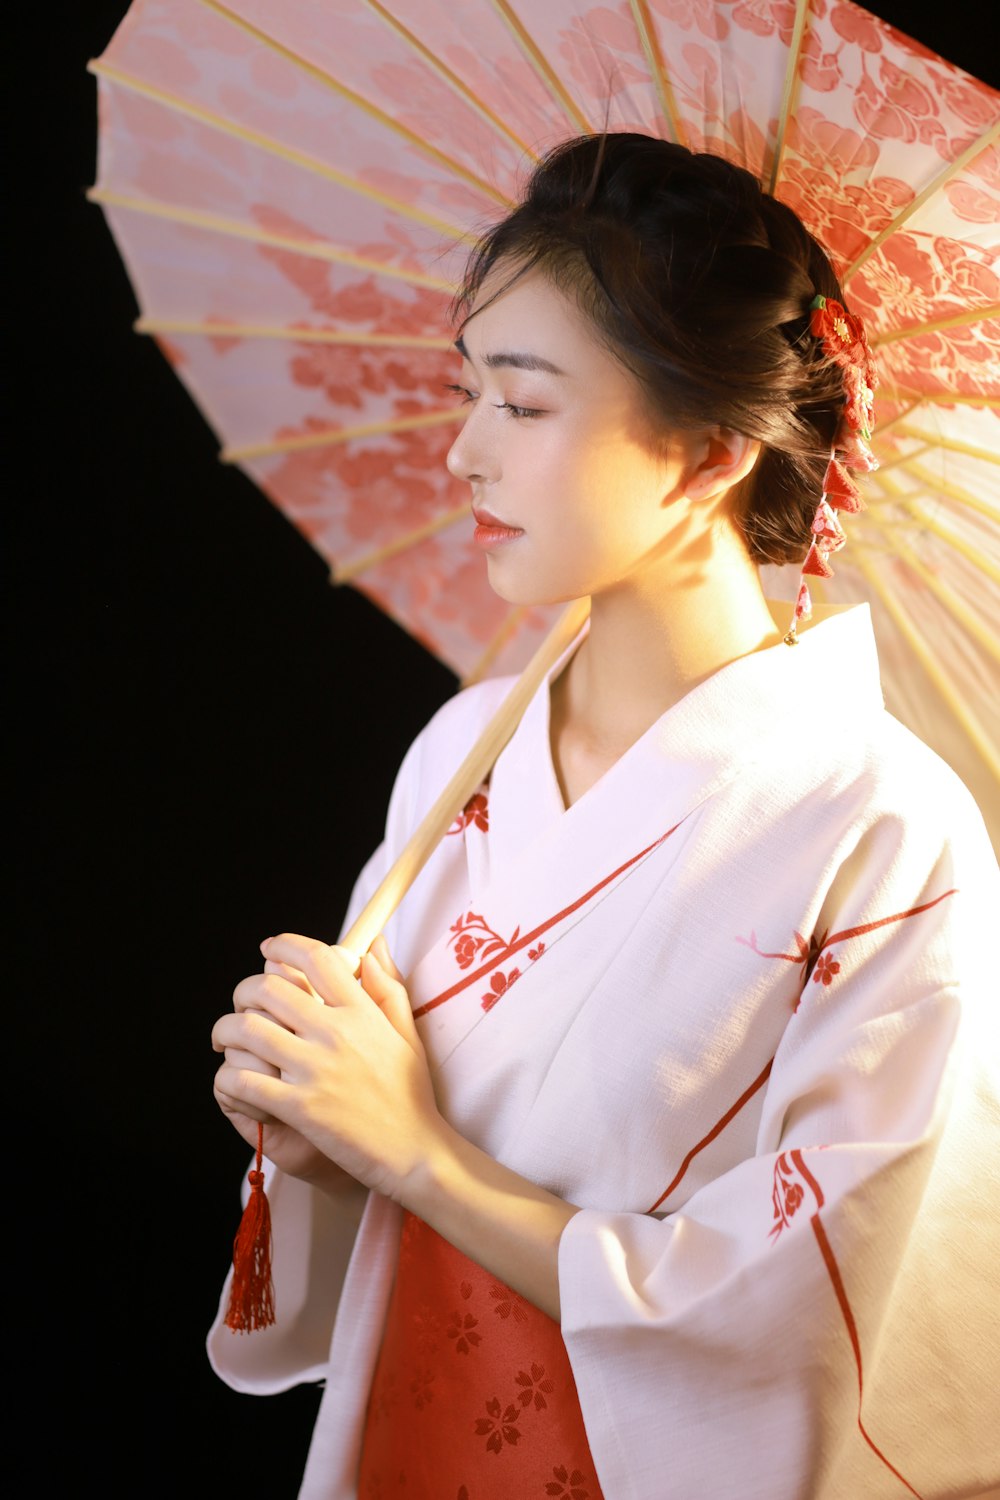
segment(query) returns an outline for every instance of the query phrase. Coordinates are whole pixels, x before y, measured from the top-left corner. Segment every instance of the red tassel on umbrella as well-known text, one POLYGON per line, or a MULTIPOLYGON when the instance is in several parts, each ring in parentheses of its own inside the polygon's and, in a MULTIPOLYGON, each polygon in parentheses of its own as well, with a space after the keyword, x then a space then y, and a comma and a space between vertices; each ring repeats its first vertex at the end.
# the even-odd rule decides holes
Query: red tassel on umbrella
POLYGON ((233 1276, 225 1324, 235 1332, 252 1331, 275 1324, 275 1313, 271 1263, 271 1222, 269 1202, 264 1192, 264 1175, 262 1169, 263 1143, 263 1125, 259 1128, 255 1166, 249 1175, 251 1190, 234 1242, 233 1257, 233 1276))

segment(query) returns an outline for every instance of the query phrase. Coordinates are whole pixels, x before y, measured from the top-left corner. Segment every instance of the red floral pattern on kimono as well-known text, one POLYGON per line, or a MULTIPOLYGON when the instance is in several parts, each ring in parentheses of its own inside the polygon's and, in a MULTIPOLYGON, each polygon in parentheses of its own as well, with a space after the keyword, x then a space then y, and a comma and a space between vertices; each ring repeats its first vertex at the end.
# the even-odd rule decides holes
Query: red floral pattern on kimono
POLYGON ((488 796, 484 790, 473 794, 447 831, 448 835, 454 836, 462 833, 468 828, 474 828, 484 833, 489 832, 489 819, 488 796))
POLYGON ((571 1500, 602 1500, 570 1364, 558 1324, 459 1252, 420 1219, 405 1214, 400 1257, 366 1414, 358 1488, 359 1500, 402 1494, 410 1500, 435 1500, 464 1494, 474 1500, 510 1500, 514 1497, 547 1496, 571 1500))

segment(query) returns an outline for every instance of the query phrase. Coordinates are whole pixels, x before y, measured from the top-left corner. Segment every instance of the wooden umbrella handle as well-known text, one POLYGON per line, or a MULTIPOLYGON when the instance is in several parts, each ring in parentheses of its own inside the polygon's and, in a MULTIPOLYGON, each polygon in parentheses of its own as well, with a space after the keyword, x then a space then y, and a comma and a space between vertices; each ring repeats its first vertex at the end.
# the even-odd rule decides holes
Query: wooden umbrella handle
POLYGON ((589 614, 589 599, 575 601, 564 611, 482 733, 410 839, 404 850, 339 944, 360 959, 383 928, 457 816, 486 777, 513 734, 527 706, 552 666, 578 633, 589 614))

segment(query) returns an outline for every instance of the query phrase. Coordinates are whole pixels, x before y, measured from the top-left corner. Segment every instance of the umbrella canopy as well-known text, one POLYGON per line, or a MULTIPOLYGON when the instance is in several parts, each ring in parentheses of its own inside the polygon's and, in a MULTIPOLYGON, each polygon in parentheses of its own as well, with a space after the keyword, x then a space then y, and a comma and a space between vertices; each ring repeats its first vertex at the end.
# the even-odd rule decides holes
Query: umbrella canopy
MULTIPOLYGON (((154 335, 218 437, 224 461, 239 464, 329 562, 333 578, 360 588, 463 678, 520 669, 552 622, 553 610, 511 609, 491 592, 472 534, 467 487, 447 474, 445 456, 463 415, 443 389, 458 370, 445 314, 474 236, 509 211, 538 155, 567 136, 600 128, 640 130, 721 154, 747 168, 796 210, 833 256, 852 307, 866 318, 879 361, 877 448, 881 462, 823 598, 871 601, 889 707, 950 762, 975 793, 1000 848, 1000 696, 998 686, 1000 291, 994 234, 1000 217, 1000 95, 854 5, 826 0, 633 0, 616 8, 563 0, 532 7, 495 0, 444 7, 421 0, 299 0, 291 7, 264 0, 136 0, 94 70, 100 81, 99 173, 91 196, 102 205, 138 296, 141 331, 154 335)), ((791 594, 795 570, 764 570, 769 592, 791 594)))

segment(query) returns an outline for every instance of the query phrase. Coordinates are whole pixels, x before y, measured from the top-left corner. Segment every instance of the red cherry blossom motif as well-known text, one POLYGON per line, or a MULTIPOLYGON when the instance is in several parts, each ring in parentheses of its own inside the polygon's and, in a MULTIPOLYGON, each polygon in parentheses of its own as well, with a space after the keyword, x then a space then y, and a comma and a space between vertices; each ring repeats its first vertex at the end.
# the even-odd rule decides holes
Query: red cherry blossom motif
POLYGON ((490 1287, 489 1292, 490 1298, 495 1302, 494 1311, 503 1321, 511 1317, 516 1322, 526 1322, 527 1318, 522 1299, 502 1283, 493 1283, 490 1287))
POLYGON ((417 1373, 411 1381, 409 1387, 416 1409, 421 1410, 433 1401, 433 1392, 431 1388, 434 1378, 433 1372, 426 1370, 417 1373))
POLYGON ((520 976, 520 969, 514 968, 507 976, 498 971, 493 974, 490 981, 491 989, 482 996, 481 1003, 483 1011, 489 1011, 520 976))
POLYGON ((517 1394, 517 1398, 525 1409, 533 1405, 536 1410, 546 1409, 548 1405, 545 1395, 552 1394, 555 1388, 552 1380, 546 1377, 544 1367, 532 1362, 530 1373, 522 1370, 518 1372, 515 1378, 520 1389, 517 1394))
POLYGON ((518 1416, 518 1408, 512 1403, 503 1408, 498 1398, 494 1397, 486 1402, 487 1416, 478 1418, 475 1423, 474 1428, 476 1435, 487 1437, 486 1449, 498 1455, 502 1452, 504 1444, 516 1445, 521 1435, 520 1430, 514 1424, 518 1416))
POLYGON ((460 967, 464 969, 469 967, 474 960, 477 949, 476 940, 468 933, 462 933, 456 941, 454 950, 456 959, 460 967))
POLYGON ((822 953, 817 961, 812 977, 814 983, 821 983, 825 986, 829 986, 835 975, 839 973, 841 966, 829 953, 822 953))
POLYGON ((476 793, 470 799, 448 830, 448 834, 452 835, 461 833, 466 828, 471 826, 484 833, 489 831, 488 797, 483 793, 476 793))
POLYGON ((471 1348, 477 1346, 481 1343, 481 1335, 475 1331, 479 1321, 470 1313, 462 1314, 459 1310, 452 1314, 447 1327, 447 1337, 453 1341, 456 1353, 468 1354, 471 1348))
POLYGON ((517 940, 520 928, 516 928, 509 941, 504 940, 488 923, 483 915, 469 911, 450 926, 450 932, 455 935, 449 939, 460 967, 464 969, 469 967, 475 959, 484 960, 509 951, 517 940))
POLYGON ((568 1470, 563 1465, 553 1467, 554 1479, 546 1483, 544 1492, 555 1500, 588 1500, 589 1491, 584 1486, 585 1475, 578 1469, 568 1470))

